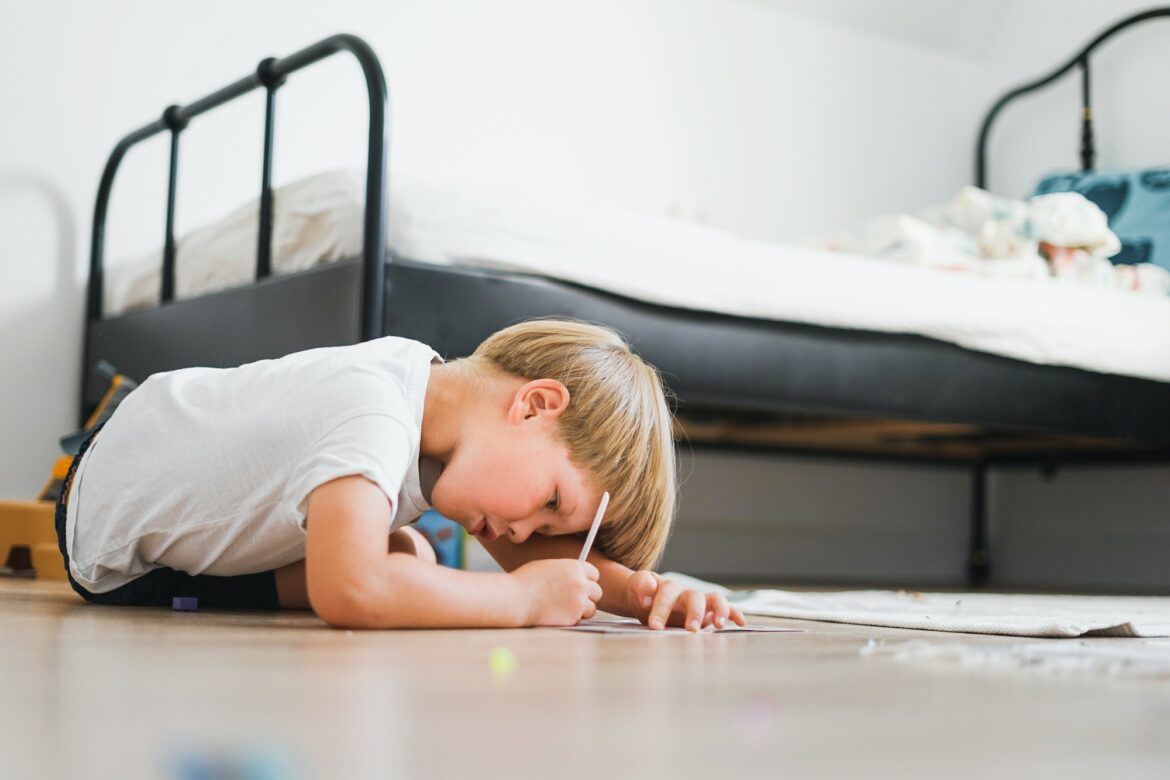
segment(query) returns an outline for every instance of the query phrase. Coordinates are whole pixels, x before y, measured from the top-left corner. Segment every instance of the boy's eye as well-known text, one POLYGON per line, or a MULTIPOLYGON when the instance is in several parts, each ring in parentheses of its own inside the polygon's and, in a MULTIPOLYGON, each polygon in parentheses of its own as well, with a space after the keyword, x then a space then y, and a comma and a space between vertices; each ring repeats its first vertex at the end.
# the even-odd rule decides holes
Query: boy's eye
POLYGON ((555 512, 559 506, 559 497, 558 492, 554 491, 553 495, 551 496, 546 504, 546 508, 550 509, 555 512))

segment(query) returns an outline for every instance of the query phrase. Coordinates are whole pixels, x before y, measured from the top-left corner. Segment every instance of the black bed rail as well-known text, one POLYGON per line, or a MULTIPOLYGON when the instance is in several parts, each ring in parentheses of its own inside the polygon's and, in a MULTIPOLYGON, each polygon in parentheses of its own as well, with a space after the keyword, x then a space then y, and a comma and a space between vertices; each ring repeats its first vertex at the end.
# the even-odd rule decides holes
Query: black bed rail
POLYGON ((1095 156, 1090 88, 1090 69, 1089 56, 1098 46, 1121 30, 1148 20, 1161 17, 1170 17, 1170 7, 1159 7, 1142 12, 1122 20, 1102 32, 1066 63, 1049 74, 1009 91, 995 102, 985 117, 978 136, 975 165, 975 182, 978 187, 987 189, 986 156, 987 143, 991 126, 996 117, 1007 104, 1016 98, 1039 89, 1059 79, 1076 66, 1080 66, 1082 75, 1081 140, 1080 154, 1082 170, 1089 171, 1093 170, 1095 156))
MULTIPOLYGON (((166 130, 172 133, 161 290, 161 303, 173 300, 175 263, 174 222, 180 135, 191 119, 261 87, 267 90, 256 271, 257 280, 271 274, 272 193, 271 184, 276 92, 289 74, 343 50, 353 54, 363 70, 369 97, 369 124, 363 247, 363 257, 360 339, 367 340, 383 335, 384 319, 383 313, 387 216, 387 153, 388 99, 386 82, 379 62, 371 47, 361 37, 338 33, 281 59, 267 58, 252 73, 186 106, 171 105, 157 120, 126 135, 118 142, 108 159, 101 178, 95 206, 85 320, 85 328, 102 316, 105 225, 109 195, 121 160, 131 147, 166 130)), ((88 332, 84 345, 83 372, 90 370, 88 332)))

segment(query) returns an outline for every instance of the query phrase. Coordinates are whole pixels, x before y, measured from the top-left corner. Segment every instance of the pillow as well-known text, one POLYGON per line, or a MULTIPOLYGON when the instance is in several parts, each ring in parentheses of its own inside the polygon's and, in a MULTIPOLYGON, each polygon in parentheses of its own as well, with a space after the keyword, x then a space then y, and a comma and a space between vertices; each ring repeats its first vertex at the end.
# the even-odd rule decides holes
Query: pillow
POLYGON ((1046 177, 1037 186, 1034 195, 1062 192, 1078 192, 1101 208, 1108 218, 1108 225, 1121 241, 1121 250, 1109 259, 1115 264, 1131 264, 1150 262, 1170 271, 1170 168, 1109 172, 1088 172, 1057 174, 1046 177))

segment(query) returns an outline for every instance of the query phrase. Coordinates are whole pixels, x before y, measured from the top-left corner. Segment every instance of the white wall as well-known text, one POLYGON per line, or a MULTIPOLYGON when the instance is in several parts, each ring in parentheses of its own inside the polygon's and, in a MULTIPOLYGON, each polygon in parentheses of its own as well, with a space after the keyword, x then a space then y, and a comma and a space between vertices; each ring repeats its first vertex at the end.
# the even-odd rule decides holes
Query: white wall
MULTIPOLYGON (((120 136, 154 119, 170 103, 187 103, 250 71, 263 56, 282 55, 339 30, 364 36, 379 54, 392 87, 392 172, 404 170, 444 180, 602 202, 613 206, 707 221, 762 237, 787 238, 823 231, 877 211, 912 207, 948 195, 963 179, 974 106, 954 96, 954 85, 973 82, 979 69, 971 61, 821 22, 770 4, 735 0, 550 3, 532 0, 415 2, 209 2, 196 5, 119 1, 90 4, 58 0, 7 9, 0 33, 0 235, 5 251, 0 267, 0 362, 11 378, 0 385, 0 496, 28 496, 38 489, 55 454, 55 436, 75 424, 82 303, 93 199, 105 158, 120 136), (922 104, 946 105, 948 110, 923 113, 922 104)), ((280 93, 276 181, 364 160, 365 96, 359 70, 349 57, 338 57, 293 79, 280 93)), ((196 120, 184 134, 177 221, 180 233, 219 215, 257 193, 263 106, 258 92, 242 103, 196 120)), ((161 136, 127 154, 114 189, 108 232, 108 257, 133 256, 160 244, 163 227, 167 141, 161 136)))

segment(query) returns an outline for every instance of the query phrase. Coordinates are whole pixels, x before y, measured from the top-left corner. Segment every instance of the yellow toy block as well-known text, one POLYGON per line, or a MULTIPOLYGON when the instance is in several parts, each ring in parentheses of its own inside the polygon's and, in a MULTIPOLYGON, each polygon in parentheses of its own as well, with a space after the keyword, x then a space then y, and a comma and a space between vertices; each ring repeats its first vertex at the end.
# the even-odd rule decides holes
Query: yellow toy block
POLYGON ((40 579, 65 579, 65 571, 56 536, 54 524, 55 502, 47 501, 0 501, 0 562, 11 559, 29 561, 40 579), (17 554, 12 556, 13 548, 17 548, 17 554), (19 548, 25 548, 23 555, 19 548))
POLYGON ((37 579, 46 580, 58 580, 65 581, 67 577, 64 562, 55 537, 53 543, 38 543, 32 547, 31 556, 37 579))

